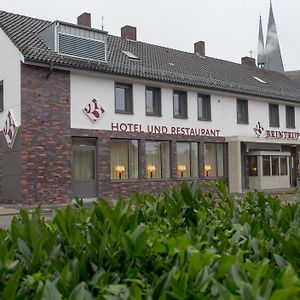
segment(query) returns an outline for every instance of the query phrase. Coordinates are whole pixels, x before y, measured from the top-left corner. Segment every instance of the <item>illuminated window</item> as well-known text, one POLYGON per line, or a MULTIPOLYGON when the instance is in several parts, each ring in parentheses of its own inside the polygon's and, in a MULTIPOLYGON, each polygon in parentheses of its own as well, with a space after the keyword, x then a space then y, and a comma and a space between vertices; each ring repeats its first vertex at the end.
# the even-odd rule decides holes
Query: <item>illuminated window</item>
POLYGON ((198 144, 196 143, 182 142, 177 142, 176 146, 177 148, 177 177, 185 178, 194 177, 198 177, 199 171, 198 172, 199 167, 198 154, 198 144))
POLYGON ((249 156, 249 175, 252 176, 256 176, 258 175, 257 170, 257 156, 249 156))
POLYGON ((146 177, 151 179, 164 178, 170 178, 170 142, 164 141, 146 141, 146 177))
POLYGON ((204 146, 204 166, 205 176, 210 177, 219 177, 224 176, 224 144, 218 143, 205 143, 204 146))
POLYGON ((139 149, 138 145, 139 145, 137 140, 113 139, 111 141, 111 179, 138 179, 138 157, 139 149))

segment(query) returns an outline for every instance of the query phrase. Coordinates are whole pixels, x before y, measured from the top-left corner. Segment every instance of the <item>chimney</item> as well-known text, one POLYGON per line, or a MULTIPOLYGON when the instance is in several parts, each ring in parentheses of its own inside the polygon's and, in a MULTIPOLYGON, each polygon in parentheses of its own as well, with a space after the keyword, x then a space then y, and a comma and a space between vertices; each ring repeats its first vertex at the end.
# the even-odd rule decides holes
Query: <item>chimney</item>
POLYGON ((246 65, 256 67, 256 62, 255 58, 249 57, 242 57, 241 59, 241 63, 242 65, 246 65))
POLYGON ((77 25, 83 26, 91 28, 91 14, 86 12, 84 12, 84 13, 77 17, 77 25))
POLYGON ((137 34, 136 27, 127 25, 126 25, 121 28, 121 38, 130 40, 135 41, 137 40, 137 34))
POLYGON ((203 41, 199 41, 195 43, 194 44, 194 53, 200 56, 203 56, 204 58, 205 54, 205 42, 203 41))

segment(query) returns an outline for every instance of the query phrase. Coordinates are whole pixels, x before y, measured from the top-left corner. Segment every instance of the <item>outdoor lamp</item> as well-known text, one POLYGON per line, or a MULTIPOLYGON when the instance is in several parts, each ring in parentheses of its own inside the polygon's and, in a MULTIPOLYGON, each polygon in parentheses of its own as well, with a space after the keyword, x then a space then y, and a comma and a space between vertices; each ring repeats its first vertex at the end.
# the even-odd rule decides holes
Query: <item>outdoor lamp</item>
POLYGON ((153 178, 153 173, 156 169, 155 165, 148 165, 147 169, 148 169, 149 174, 150 172, 150 178, 153 178))
POLYGON ((117 165, 115 168, 116 171, 120 180, 122 177, 122 172, 126 171, 125 170, 125 167, 122 165, 117 165))
POLYGON ((208 172, 209 173, 210 170, 211 172, 211 165, 205 165, 205 170, 207 178, 209 176, 208 172))
POLYGON ((182 178, 183 176, 183 172, 186 171, 186 166, 184 165, 178 165, 178 167, 177 168, 181 175, 182 178))

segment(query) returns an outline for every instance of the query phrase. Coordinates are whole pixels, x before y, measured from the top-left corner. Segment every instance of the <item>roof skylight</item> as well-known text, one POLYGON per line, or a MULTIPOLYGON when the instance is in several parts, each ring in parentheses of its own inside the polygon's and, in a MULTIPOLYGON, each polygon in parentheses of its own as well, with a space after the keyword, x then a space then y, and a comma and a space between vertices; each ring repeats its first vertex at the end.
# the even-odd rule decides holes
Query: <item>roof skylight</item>
POLYGON ((139 60, 139 57, 138 57, 132 53, 128 51, 122 50, 123 53, 128 56, 128 58, 132 59, 139 60))
POLYGON ((261 83, 266 84, 267 82, 259 78, 259 77, 254 76, 252 77, 261 83))

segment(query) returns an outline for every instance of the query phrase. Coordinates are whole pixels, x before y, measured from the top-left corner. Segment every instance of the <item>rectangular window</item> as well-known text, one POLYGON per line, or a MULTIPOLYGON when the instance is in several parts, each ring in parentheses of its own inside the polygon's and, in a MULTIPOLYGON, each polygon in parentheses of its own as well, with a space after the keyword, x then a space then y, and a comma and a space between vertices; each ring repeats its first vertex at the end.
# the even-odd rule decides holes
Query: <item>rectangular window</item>
POLYGON ((279 117, 279 106, 276 104, 269 104, 269 123, 270 127, 278 127, 280 126, 279 117))
POLYGON ((257 156, 249 156, 249 175, 252 176, 258 176, 257 169, 257 156))
POLYGON ((174 91, 173 98, 173 114, 174 118, 187 118, 187 93, 183 91, 174 91))
POLYGON ((170 158, 170 142, 164 141, 146 141, 146 177, 151 179, 166 178, 170 178, 170 165, 171 167, 170 158))
POLYGON ((196 143, 183 142, 179 142, 176 144, 177 150, 177 177, 185 178, 194 177, 198 177, 198 144, 196 143))
POLYGON ((132 114, 133 112, 133 104, 132 89, 132 85, 116 83, 115 86, 115 112, 118 113, 132 114))
POLYGON ((138 177, 139 170, 138 166, 139 146, 138 140, 112 139, 111 142, 111 179, 137 179, 138 177))
POLYGON ((150 87, 146 87, 146 115, 155 116, 161 116, 161 90, 160 88, 150 87))
POLYGON ((280 174, 281 176, 285 176, 288 175, 287 166, 287 157, 280 157, 280 174))
POLYGON ((202 95, 198 94, 198 120, 206 121, 210 121, 211 119, 211 100, 209 95, 202 95))
POLYGON ((248 100, 241 99, 237 99, 237 123, 240 124, 248 124, 248 100))
POLYGON ((263 176, 269 176, 271 175, 270 160, 270 156, 262 156, 263 162, 263 176))
POLYGON ((279 157, 277 156, 273 156, 271 157, 272 165, 272 176, 279 176, 279 157))
POLYGON ((73 155, 73 176, 75 182, 84 181, 89 181, 95 179, 96 173, 96 154, 95 156, 96 150, 96 139, 92 138, 88 138, 72 137, 73 155))
POLYGON ((286 128, 295 128, 295 107, 293 106, 286 106, 286 128))
POLYGON ((210 177, 217 177, 224 176, 224 145, 219 143, 205 143, 204 146, 204 166, 205 176, 210 177))
POLYGON ((4 80, 0 81, 0 111, 1 113, 4 109, 4 88, 3 81, 4 80))

